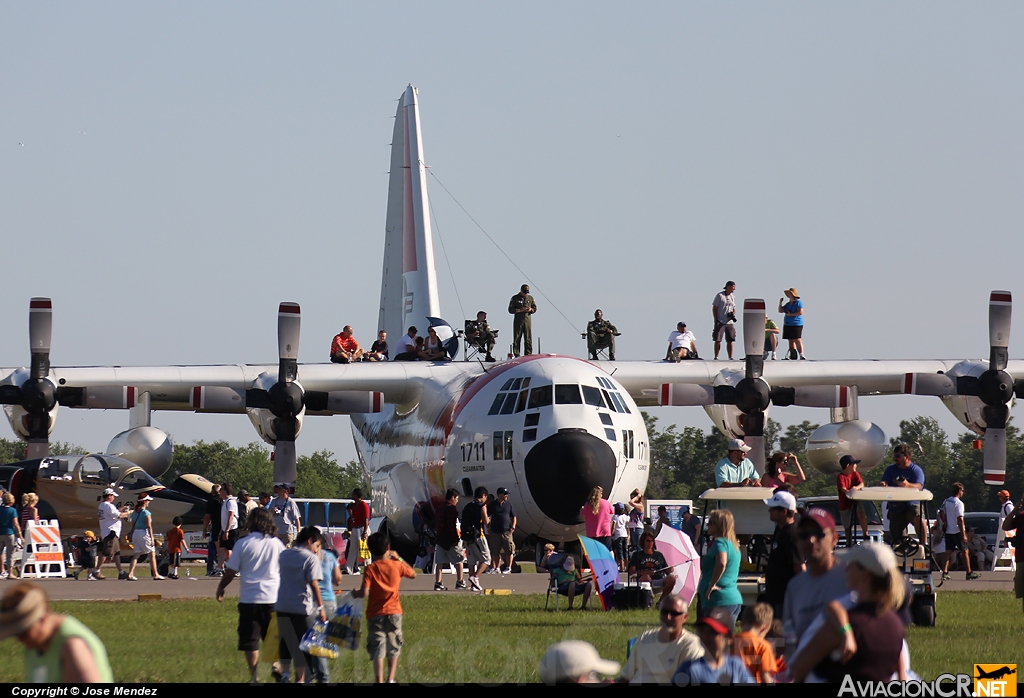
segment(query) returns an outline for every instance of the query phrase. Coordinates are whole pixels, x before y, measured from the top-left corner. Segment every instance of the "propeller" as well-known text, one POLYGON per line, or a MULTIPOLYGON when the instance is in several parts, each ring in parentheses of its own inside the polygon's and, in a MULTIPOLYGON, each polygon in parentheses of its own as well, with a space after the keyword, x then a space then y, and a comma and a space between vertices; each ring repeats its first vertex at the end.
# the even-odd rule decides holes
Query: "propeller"
POLYGON ((274 464, 274 484, 283 483, 292 490, 296 481, 296 464, 297 458, 295 444, 298 428, 298 418, 304 407, 304 392, 296 381, 298 372, 297 365, 301 319, 300 306, 296 303, 284 302, 279 305, 278 324, 279 366, 278 380, 268 390, 250 389, 246 391, 246 407, 269 409, 275 418, 273 425, 275 439, 273 460, 274 464))
POLYGON ((978 376, 958 376, 954 379, 944 374, 906 374, 902 388, 903 393, 923 395, 948 396, 954 395, 978 397, 984 405, 982 412, 985 423, 983 459, 983 472, 985 484, 1002 485, 1004 481, 1006 460, 1006 425, 1009 415, 1009 404, 1015 394, 1019 397, 1024 396, 1024 380, 1014 380, 1006 370, 1008 363, 1008 345, 1011 326, 1012 296, 1009 291, 995 290, 990 293, 989 310, 989 330, 990 352, 988 368, 978 376))
POLYGON ((29 331, 31 362, 28 378, 20 385, 0 385, 0 404, 19 405, 26 413, 23 424, 26 430, 28 443, 27 458, 45 458, 49 452, 49 441, 50 413, 58 403, 58 392, 56 387, 49 379, 50 364, 49 355, 52 331, 52 304, 49 298, 34 297, 30 300, 29 317, 29 331))

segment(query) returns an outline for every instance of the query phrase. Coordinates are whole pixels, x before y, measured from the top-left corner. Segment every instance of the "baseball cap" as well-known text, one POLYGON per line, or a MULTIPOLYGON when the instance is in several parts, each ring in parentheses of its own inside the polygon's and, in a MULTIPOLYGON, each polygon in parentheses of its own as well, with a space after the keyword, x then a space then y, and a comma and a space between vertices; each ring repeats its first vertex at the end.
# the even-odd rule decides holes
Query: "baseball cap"
POLYGON ((245 489, 243 489, 239 491, 238 496, 249 496, 249 494, 247 490, 245 489))
POLYGON ((143 501, 153 501, 153 497, 147 494, 145 494, 141 497, 139 497, 138 501, 142 502, 143 501))
POLYGON ((91 530, 87 530, 83 532, 83 537, 88 538, 95 538, 97 537, 95 533, 91 530))
POLYGON ((677 323, 677 327, 686 327, 686 323, 681 321, 677 323))
POLYGON ((530 290, 530 288, 528 284, 523 284, 521 287, 521 291, 525 292, 529 292, 530 290))
POLYGON ((891 548, 887 545, 869 542, 864 544, 835 551, 836 555, 847 564, 856 563, 876 576, 881 577, 898 569, 898 563, 895 555, 891 548))
POLYGON ((593 672, 604 675, 617 675, 622 667, 618 662, 603 659, 593 645, 587 642, 576 640, 570 640, 557 643, 548 648, 541 660, 538 671, 541 680, 548 685, 563 681, 572 680, 593 672))
POLYGON ((805 521, 812 521, 818 525, 822 531, 831 530, 835 535, 836 531, 836 527, 834 519, 829 512, 819 507, 815 507, 808 510, 800 520, 800 525, 805 521))
POLYGON ((840 459, 839 463, 842 468, 844 468, 851 464, 858 464, 862 462, 851 455, 845 455, 840 459))
POLYGON ((713 617, 710 616, 699 619, 696 623, 696 625, 704 625, 714 630, 718 635, 727 635, 731 636, 732 632, 728 629, 726 625, 713 617))
POLYGON ((508 495, 509 493, 508 489, 504 487, 499 487, 496 492, 497 495, 508 495))
POLYGON ((735 451, 737 450, 745 452, 749 452, 752 448, 747 445, 740 439, 733 439, 729 441, 727 448, 728 451, 735 451))
POLYGON ((997 494, 998 497, 1003 498, 1009 499, 1010 498, 1010 494, 1007 490, 1003 489, 1005 490, 1000 490, 997 494))
POLYGON ((105 488, 107 489, 103 490, 102 495, 104 497, 113 495, 116 496, 117 492, 113 489, 109 488, 105 488))
POLYGON ((770 508, 778 507, 793 511, 797 511, 797 504, 796 499, 793 494, 785 491, 776 491, 771 498, 763 500, 765 504, 770 508))

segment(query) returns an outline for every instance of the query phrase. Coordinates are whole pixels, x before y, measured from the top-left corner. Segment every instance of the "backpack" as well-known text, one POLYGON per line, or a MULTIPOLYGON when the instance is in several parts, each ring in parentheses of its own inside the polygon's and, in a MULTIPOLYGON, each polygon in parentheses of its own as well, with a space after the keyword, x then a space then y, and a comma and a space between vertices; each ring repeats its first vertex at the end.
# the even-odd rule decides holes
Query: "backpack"
POLYGON ((483 537, 482 520, 482 507, 480 503, 473 501, 464 506, 461 518, 461 534, 463 540, 469 542, 483 537))

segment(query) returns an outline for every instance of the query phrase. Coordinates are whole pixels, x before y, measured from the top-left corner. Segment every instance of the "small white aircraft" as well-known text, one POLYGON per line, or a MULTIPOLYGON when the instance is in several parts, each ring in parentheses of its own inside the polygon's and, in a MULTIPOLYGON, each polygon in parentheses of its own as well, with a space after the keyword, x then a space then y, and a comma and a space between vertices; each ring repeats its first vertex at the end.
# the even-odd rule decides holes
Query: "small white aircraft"
MULTIPOLYGON (((878 465, 886 452, 886 438, 878 426, 858 419, 858 395, 908 393, 938 395, 964 425, 985 436, 985 482, 1001 486, 1005 467, 1005 426, 1011 400, 1024 389, 1010 374, 1024 375, 1024 362, 1007 360, 1010 313, 1010 292, 995 291, 990 300, 990 361, 762 361, 765 314, 764 300, 746 299, 743 310, 744 362, 592 362, 561 355, 533 355, 493 364, 478 362, 392 362, 347 364, 298 364, 300 309, 296 303, 281 303, 278 317, 279 365, 112 367, 50 367, 49 358, 52 309, 49 298, 33 298, 30 303, 31 368, 0 369, 0 399, 16 434, 28 442, 29 459, 45 457, 58 407, 130 410, 129 429, 115 437, 108 450, 132 461, 166 468, 167 436, 151 425, 152 409, 247 414, 261 437, 274 446, 274 481, 292 486, 296 478, 296 440, 306 415, 350 414, 359 459, 372 484, 373 530, 385 527, 400 542, 416 542, 422 508, 440 504, 448 487, 468 497, 477 486, 509 488, 521 533, 553 541, 572 540, 582 529, 580 509, 595 485, 612 501, 625 501, 634 488, 645 489, 649 466, 648 437, 638 405, 703 406, 721 431, 749 443, 756 467, 763 469, 763 423, 770 404, 831 408, 831 419, 808 440, 809 461, 824 472, 837 472, 839 457, 850 453, 863 461, 864 472, 878 465)), ((378 328, 397 338, 410 326, 434 327, 454 358, 458 340, 450 324, 440 318, 417 92, 410 84, 401 97, 394 129, 378 328)))

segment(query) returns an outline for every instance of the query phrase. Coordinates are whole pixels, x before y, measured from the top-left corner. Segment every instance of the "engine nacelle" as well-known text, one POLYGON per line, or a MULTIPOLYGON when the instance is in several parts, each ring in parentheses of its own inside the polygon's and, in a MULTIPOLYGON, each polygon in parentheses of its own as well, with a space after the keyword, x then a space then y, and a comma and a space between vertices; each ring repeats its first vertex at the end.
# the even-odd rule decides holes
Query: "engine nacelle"
MULTIPOLYGON (((943 403, 956 419, 969 429, 980 435, 984 435, 987 425, 983 412, 985 405, 979 397, 953 395, 940 397, 943 403)), ((958 377, 966 376, 978 378, 989 368, 986 362, 966 361, 955 365, 946 375, 955 382, 958 377)), ((1012 410, 1014 400, 1010 400, 1010 406, 1012 410)))
MULTIPOLYGON (((277 438, 274 427, 274 423, 277 418, 269 408, 247 408, 246 411, 257 432, 264 441, 271 445, 275 445, 277 438)), ((277 382, 277 378, 267 373, 262 373, 255 382, 251 388, 269 391, 277 382)), ((296 437, 300 433, 306 410, 304 406, 301 411, 296 417, 296 437)), ((301 389, 297 381, 294 383, 301 389)))
POLYGON ((167 471, 173 457, 173 444, 169 436, 160 429, 150 426, 141 426, 121 432, 113 437, 105 452, 121 457, 141 467, 152 477, 158 478, 167 471))
POLYGON ((828 475, 836 475, 841 471, 839 460, 845 455, 851 455, 861 461, 858 470, 864 473, 878 466, 884 458, 888 450, 887 438, 881 428, 863 419, 845 422, 825 424, 816 429, 807 440, 806 447, 807 458, 810 464, 818 470, 828 475))
MULTIPOLYGON (((745 435, 743 423, 746 415, 734 405, 711 404, 703 407, 717 428, 725 435, 730 438, 737 438, 742 439, 745 435)), ((735 387, 745 376, 744 371, 723 370, 716 377, 714 381, 715 386, 727 385, 735 387)), ((763 411, 766 416, 770 409, 770 405, 763 411)))

